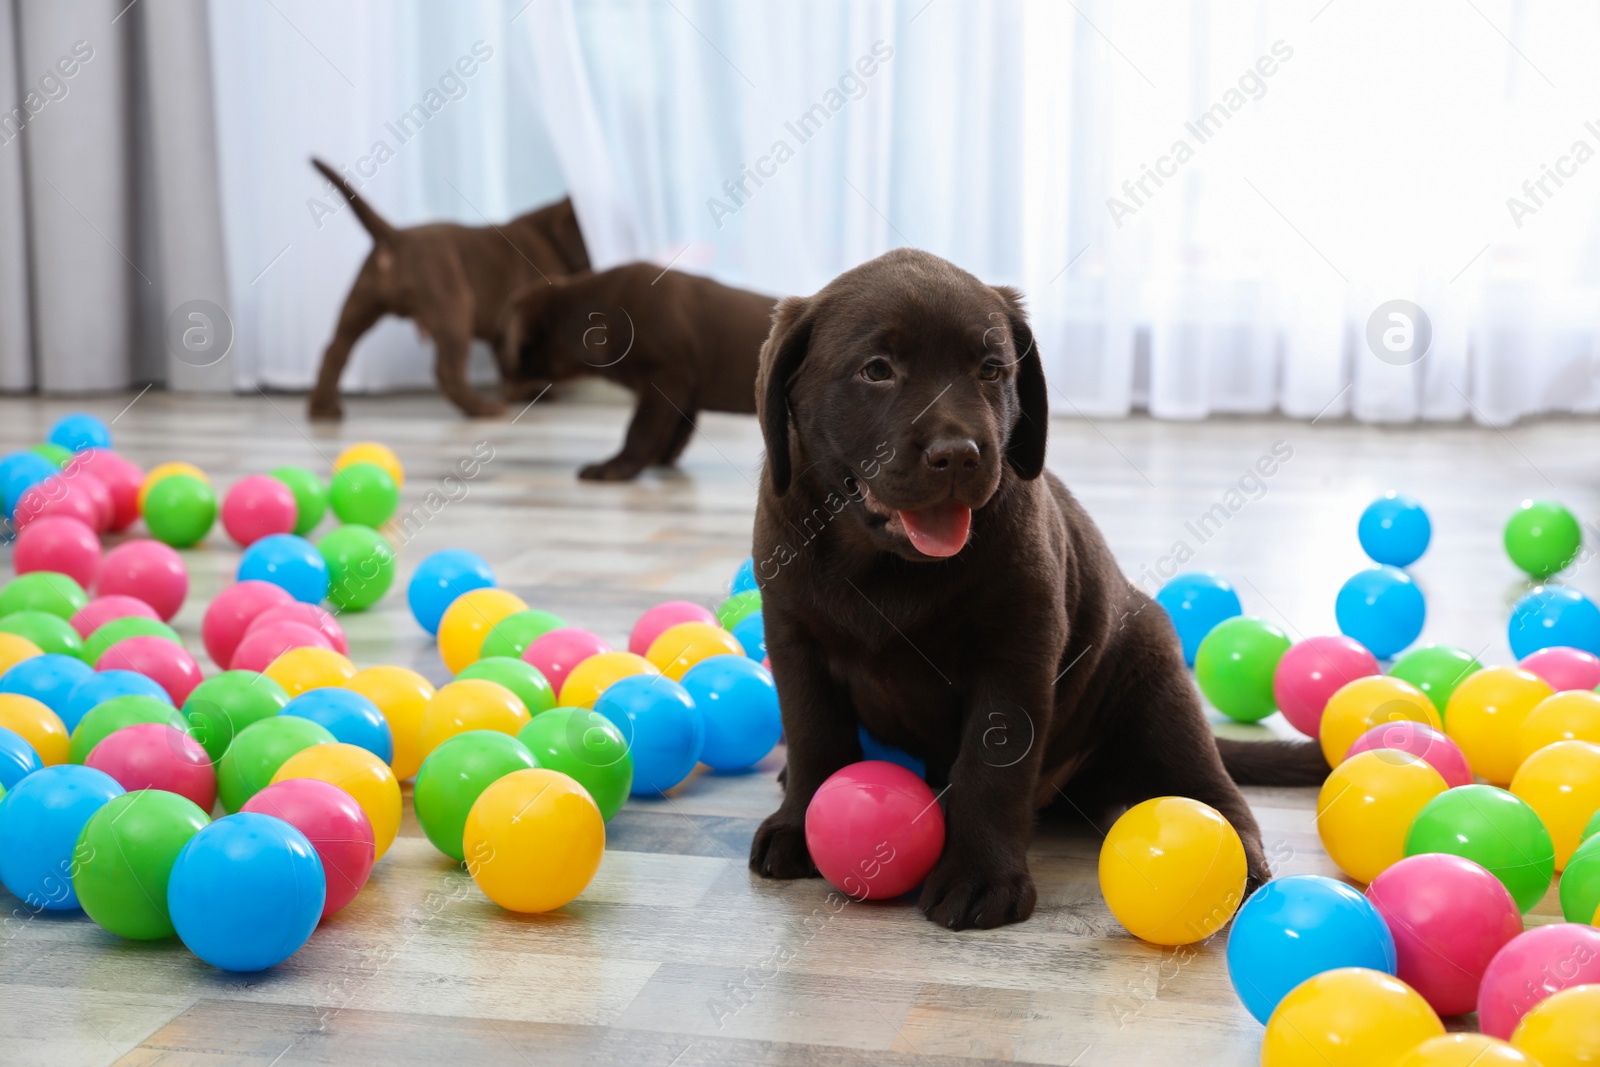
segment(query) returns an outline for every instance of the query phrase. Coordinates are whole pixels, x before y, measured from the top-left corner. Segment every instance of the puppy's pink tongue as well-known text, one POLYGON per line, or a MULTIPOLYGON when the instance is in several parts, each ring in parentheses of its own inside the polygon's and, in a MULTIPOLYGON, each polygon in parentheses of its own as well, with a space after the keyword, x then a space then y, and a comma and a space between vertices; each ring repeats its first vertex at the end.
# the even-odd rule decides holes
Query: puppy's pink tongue
POLYGON ((971 509, 951 499, 941 504, 918 510, 901 510, 898 514, 914 547, 923 554, 935 557, 951 557, 964 547, 970 531, 971 509))

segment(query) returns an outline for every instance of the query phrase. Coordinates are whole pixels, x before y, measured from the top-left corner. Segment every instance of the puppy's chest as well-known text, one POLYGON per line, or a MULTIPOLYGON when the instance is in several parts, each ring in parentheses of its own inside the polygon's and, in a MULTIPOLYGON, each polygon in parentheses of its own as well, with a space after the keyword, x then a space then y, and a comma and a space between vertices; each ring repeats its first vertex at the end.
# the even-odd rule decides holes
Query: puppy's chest
POLYGON ((844 689, 859 720, 875 735, 886 741, 904 746, 919 742, 915 747, 923 751, 943 747, 942 740, 952 737, 962 719, 963 701, 973 667, 966 656, 934 641, 892 634, 890 645, 833 649, 827 659, 831 677, 844 689))

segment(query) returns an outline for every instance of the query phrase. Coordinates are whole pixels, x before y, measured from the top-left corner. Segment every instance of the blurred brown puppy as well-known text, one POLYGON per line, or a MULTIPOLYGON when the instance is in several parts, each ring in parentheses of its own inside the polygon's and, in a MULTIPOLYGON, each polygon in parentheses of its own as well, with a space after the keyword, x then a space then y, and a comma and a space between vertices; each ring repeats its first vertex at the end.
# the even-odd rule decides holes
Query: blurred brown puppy
POLYGON ((500 352, 508 399, 533 399, 549 383, 595 374, 628 387, 638 400, 620 452, 612 458, 580 469, 579 478, 609 481, 634 479, 646 466, 673 464, 690 440, 699 410, 752 414, 756 411, 754 390, 760 350, 770 326, 775 299, 648 263, 633 263, 597 273, 531 283, 511 297, 500 352))
POLYGON ((544 277, 555 278, 589 268, 588 254, 569 198, 525 214, 501 226, 469 227, 445 222, 397 229, 375 212, 336 171, 315 158, 312 164, 348 199, 359 221, 375 242, 343 306, 334 336, 324 353, 317 381, 308 401, 312 419, 337 419, 343 416, 338 383, 356 340, 387 314, 414 319, 419 332, 436 343, 436 378, 443 394, 469 417, 501 415, 504 405, 481 395, 467 383, 466 369, 472 339, 483 339, 498 349, 505 302, 520 286, 544 277))

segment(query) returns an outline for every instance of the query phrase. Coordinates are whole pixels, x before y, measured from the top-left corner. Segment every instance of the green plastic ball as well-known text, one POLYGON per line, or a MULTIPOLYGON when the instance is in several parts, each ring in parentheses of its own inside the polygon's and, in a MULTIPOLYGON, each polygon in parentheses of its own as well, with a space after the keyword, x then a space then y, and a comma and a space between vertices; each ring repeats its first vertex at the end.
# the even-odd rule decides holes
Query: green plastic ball
POLYGON ((519 731, 517 737, 533 754, 539 766, 565 773, 583 785, 598 806, 604 820, 609 821, 623 806, 629 795, 633 778, 633 764, 626 739, 612 722, 601 713, 585 708, 556 708, 537 715, 519 731))
POLYGON ((457 735, 439 745, 424 761, 416 776, 413 797, 417 819, 429 840, 443 853, 458 861, 464 861, 464 829, 468 814, 481 793, 494 782, 514 771, 538 767, 538 763, 525 745, 513 736, 496 731, 474 730, 457 735))
POLYGON ((30 446, 29 451, 44 457, 58 468, 64 468, 72 460, 74 453, 64 447, 48 442, 44 442, 30 446))
POLYGON ((98 704, 84 715, 72 732, 69 747, 69 762, 82 765, 96 745, 116 731, 132 725, 146 723, 164 723, 187 733, 188 723, 181 712, 170 704, 153 697, 135 694, 116 697, 98 704))
POLYGON ((328 504, 328 490, 326 484, 313 472, 303 467, 289 465, 271 470, 270 476, 285 484, 290 490, 296 502, 297 510, 297 520, 293 533, 303 537, 316 527, 325 515, 328 504))
POLYGON ((0 632, 10 633, 29 640, 44 652, 85 658, 85 644, 70 623, 56 615, 40 611, 21 611, 0 618, 0 632))
POLYGON ((1292 642, 1283 630, 1260 617, 1236 616, 1217 624, 1202 641, 1196 653, 1195 672, 1200 689, 1213 706, 1230 718, 1244 722, 1258 721, 1277 710, 1273 688, 1273 679, 1279 661, 1292 642))
POLYGON ((16 576, 0 590, 0 617, 26 611, 42 611, 68 621, 74 614, 88 603, 89 597, 81 585, 68 575, 49 571, 37 571, 16 576))
POLYGON ((1575 515, 1558 502, 1527 500, 1508 520, 1504 533, 1505 547, 1513 563, 1535 579, 1544 579, 1566 568, 1577 557, 1582 541, 1581 529, 1575 515))
POLYGON ((731 630, 750 615, 761 610, 761 594, 759 590, 747 590, 728 597, 715 611, 719 624, 725 629, 731 630))
POLYGON ((134 616, 112 620, 95 629, 83 644, 83 659, 92 665, 96 665, 98 661, 111 646, 124 639, 136 636, 159 636, 181 646, 183 642, 176 630, 162 621, 134 616))
POLYGON ((327 599, 342 610, 359 611, 375 605, 393 584, 396 568, 396 552, 382 534, 369 526, 352 524, 338 527, 322 537, 316 545, 327 565, 329 576, 327 599))
POLYGON ((218 794, 228 813, 236 813, 245 802, 270 783, 273 776, 290 757, 314 745, 335 743, 335 736, 317 722, 294 715, 275 715, 256 722, 238 732, 217 765, 218 794))
POLYGON ((1442 716, 1455 689, 1466 677, 1482 668, 1482 664, 1465 650, 1452 646, 1436 644, 1428 644, 1406 652, 1395 661, 1389 674, 1408 682, 1424 693, 1442 716))
POLYGON ((186 797, 153 788, 120 794, 99 809, 83 827, 74 856, 73 887, 85 912, 101 927, 123 938, 152 941, 175 934, 168 909, 167 883, 176 858, 190 839, 211 821, 206 813, 186 797))
POLYGON ((176 474, 162 478, 149 489, 143 506, 143 516, 152 536, 176 549, 194 546, 209 533, 217 517, 218 506, 215 492, 204 481, 189 475, 176 474))
POLYGON ((189 732, 206 750, 214 762, 220 760, 237 734, 254 723, 278 714, 291 698, 286 690, 270 677, 249 670, 235 670, 224 672, 204 680, 192 690, 182 709, 189 726, 189 732))
POLYGON ((1405 840, 1405 856, 1429 853, 1455 854, 1479 864, 1500 878, 1524 914, 1540 902, 1553 879, 1555 851, 1550 835, 1533 808, 1509 791, 1488 785, 1473 784, 1450 789, 1429 801, 1415 818, 1405 840))
POLYGON ((503 656, 483 657, 465 668, 456 676, 457 680, 480 679, 498 683, 513 692, 523 703, 530 715, 536 716, 555 707, 557 703, 556 694, 545 676, 534 666, 519 658, 503 656))
POLYGON ((1572 855, 1561 875, 1559 889, 1563 916, 1569 922, 1600 926, 1600 838, 1600 836, 1589 836, 1572 855))
POLYGON ((483 642, 481 656, 486 657, 505 657, 520 658, 530 643, 549 631, 567 626, 566 621, 550 612, 539 610, 529 610, 515 613, 502 620, 491 629, 483 642))
POLYGON ((1580 836, 1580 841, 1586 841, 1600 833, 1600 810, 1597 810, 1585 827, 1580 836))
POLYGON ((378 528, 393 517, 399 502, 399 490, 392 476, 381 467, 370 463, 354 463, 335 473, 330 484, 330 503, 335 514, 341 522, 378 528))

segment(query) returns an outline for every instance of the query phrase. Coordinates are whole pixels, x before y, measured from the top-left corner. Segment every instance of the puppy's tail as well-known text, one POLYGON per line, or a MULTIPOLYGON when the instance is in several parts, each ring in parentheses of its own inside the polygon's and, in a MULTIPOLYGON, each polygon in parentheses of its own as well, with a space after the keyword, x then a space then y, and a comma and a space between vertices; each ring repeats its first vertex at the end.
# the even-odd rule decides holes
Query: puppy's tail
POLYGON ((385 241, 394 235, 394 227, 371 207, 354 189, 344 177, 327 164, 313 157, 311 161, 314 167, 326 177, 350 203, 362 225, 376 241, 385 241))
POLYGON ((1217 738, 1216 743, 1227 773, 1239 785, 1266 786, 1320 786, 1331 772, 1318 742, 1313 741, 1277 741, 1255 742, 1217 738))

